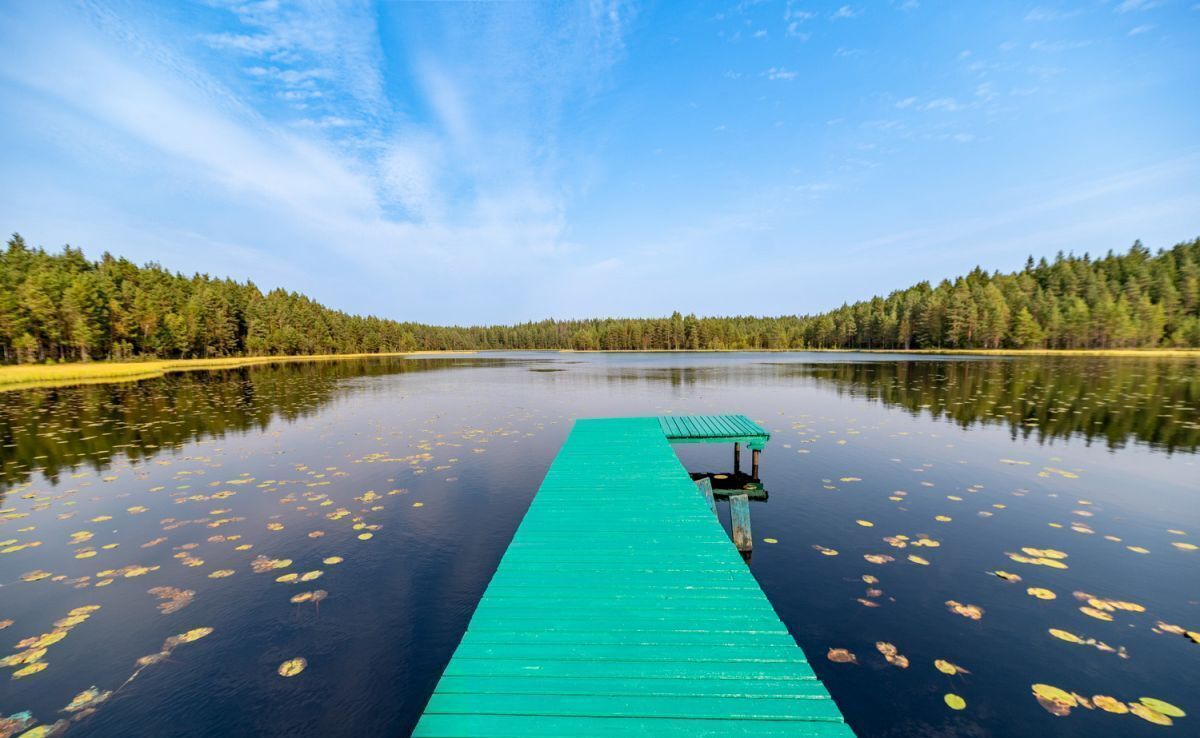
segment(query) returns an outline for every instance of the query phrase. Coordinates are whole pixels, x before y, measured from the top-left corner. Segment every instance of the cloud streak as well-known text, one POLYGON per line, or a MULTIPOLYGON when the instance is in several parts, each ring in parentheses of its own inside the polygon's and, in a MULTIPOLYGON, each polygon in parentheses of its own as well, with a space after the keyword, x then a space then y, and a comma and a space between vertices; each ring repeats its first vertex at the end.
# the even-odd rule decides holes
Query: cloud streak
MULTIPOLYGON (((855 5, 747 4, 717 18, 681 12, 671 4, 633 9, 621 2, 432 4, 371 3, 355 0, 214 0, 186 7, 49 0, 0 5, 0 97, 6 181, 0 184, 0 217, 39 243, 75 242, 186 270, 201 269, 299 289, 338 307, 439 322, 509 320, 568 314, 725 309, 722 296, 698 298, 695 286, 718 272, 763 286, 753 298, 772 311, 814 309, 837 297, 840 258, 858 243, 869 244, 862 261, 887 262, 890 234, 910 233, 933 221, 945 239, 978 226, 962 214, 1019 183, 1092 166, 1097 151, 1135 161, 1176 152, 1189 104, 1163 94, 1189 67, 1147 45, 1143 25, 1169 29, 1176 6, 1078 15, 1069 29, 1093 45, 1061 40, 1050 10, 1010 9, 1007 24, 980 24, 978 14, 908 8, 897 0, 867 14, 855 5), (1119 89, 1121 116, 1109 114, 1119 89)), ((1168 212, 1152 228, 1179 228, 1190 190, 1155 183, 1154 197, 1168 212)), ((1111 201, 1099 198, 1053 217, 1083 218, 1089 208, 1111 210, 1111 201)), ((896 276, 881 268, 862 289, 887 290, 896 276)), ((1146 195, 1127 189, 1130 212, 1151 212, 1146 195)), ((1023 220, 1053 230, 1051 215, 1023 220)), ((911 266, 939 268, 936 254, 911 266)))

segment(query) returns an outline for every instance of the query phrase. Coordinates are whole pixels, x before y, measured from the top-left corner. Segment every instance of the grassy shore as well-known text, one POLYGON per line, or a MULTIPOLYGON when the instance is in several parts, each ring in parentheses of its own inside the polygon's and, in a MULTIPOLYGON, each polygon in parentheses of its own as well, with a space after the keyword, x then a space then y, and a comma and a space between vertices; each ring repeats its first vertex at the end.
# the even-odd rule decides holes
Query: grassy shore
POLYGON ((69 363, 65 364, 0 366, 0 391, 38 387, 59 386, 141 380, 176 372, 235 368, 256 365, 295 362, 328 361, 365 358, 474 353, 459 351, 449 352, 422 352, 238 357, 210 359, 154 360, 114 362, 69 363))

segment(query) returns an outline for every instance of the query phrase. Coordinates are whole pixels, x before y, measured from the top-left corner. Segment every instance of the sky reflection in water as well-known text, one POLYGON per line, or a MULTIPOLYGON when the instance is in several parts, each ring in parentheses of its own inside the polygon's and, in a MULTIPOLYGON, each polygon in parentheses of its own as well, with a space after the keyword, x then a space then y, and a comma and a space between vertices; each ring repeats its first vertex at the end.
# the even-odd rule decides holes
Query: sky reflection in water
MULTIPOLYGON (((1195 451, 1200 441, 1200 376, 1196 362, 1098 359, 944 360, 837 354, 587 355, 550 353, 318 363, 175 375, 146 382, 0 394, 0 551, 0 609, 5 655, 36 650, 16 643, 48 634, 40 671, 12 680, 21 663, 0 674, 1 715, 29 710, 40 725, 68 719, 70 735, 189 735, 329 733, 405 734, 411 729, 534 492, 575 417, 669 413, 744 412, 773 432, 761 467, 770 500, 752 505, 756 549, 750 566, 859 735, 1149 735, 1162 729, 1137 717, 1081 707, 1054 717, 1031 694, 1035 682, 1127 702, 1153 696, 1190 712, 1169 729, 1188 735, 1200 710, 1200 647, 1160 624, 1200 631, 1197 571, 1200 518, 1195 451), (284 678, 278 668, 295 657, 306 661, 303 672, 284 678), (887 660, 876 642, 894 645, 908 667, 887 660), (1022 549, 1065 555, 1057 569, 1022 549), (856 664, 829 661, 830 648, 852 651, 856 664), (939 658, 970 671, 950 676, 934 667, 939 658), (966 709, 952 711, 942 698, 960 694, 966 709), (1027 588, 1048 589, 1055 599, 1030 597, 1027 588)), ((679 446, 689 471, 729 471, 727 446, 679 446)))

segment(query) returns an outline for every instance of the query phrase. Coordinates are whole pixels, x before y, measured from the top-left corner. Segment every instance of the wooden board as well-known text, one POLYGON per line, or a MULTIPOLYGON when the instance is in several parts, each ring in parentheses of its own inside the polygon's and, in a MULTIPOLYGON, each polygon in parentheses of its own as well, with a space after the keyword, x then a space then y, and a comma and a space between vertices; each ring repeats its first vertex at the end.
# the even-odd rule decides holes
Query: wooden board
POLYGON ((663 433, 671 443, 745 443, 748 448, 762 450, 770 437, 767 431, 744 415, 692 415, 690 416, 660 416, 658 420, 663 433))
POLYGON ((569 736, 799 736, 841 738, 853 735, 697 488, 676 457, 659 418, 578 420, 518 529, 413 734, 425 738, 569 736))

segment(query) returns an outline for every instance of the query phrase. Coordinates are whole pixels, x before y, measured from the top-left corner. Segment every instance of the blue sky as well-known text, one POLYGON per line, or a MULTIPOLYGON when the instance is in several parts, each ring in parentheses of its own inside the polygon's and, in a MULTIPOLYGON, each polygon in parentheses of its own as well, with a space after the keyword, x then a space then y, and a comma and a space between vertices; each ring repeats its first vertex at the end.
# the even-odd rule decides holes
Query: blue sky
POLYGON ((1125 249, 1137 237, 1154 249, 1200 235, 1200 3, 1195 0, 1089 0, 1031 3, 917 1, 684 3, 400 3, 213 0, 193 3, 0 1, 0 228, 50 248, 71 242, 95 257, 105 250, 134 259, 299 290, 335 308, 436 323, 481 323, 604 315, 805 313, 970 269, 1019 269, 1026 255, 1125 249))

